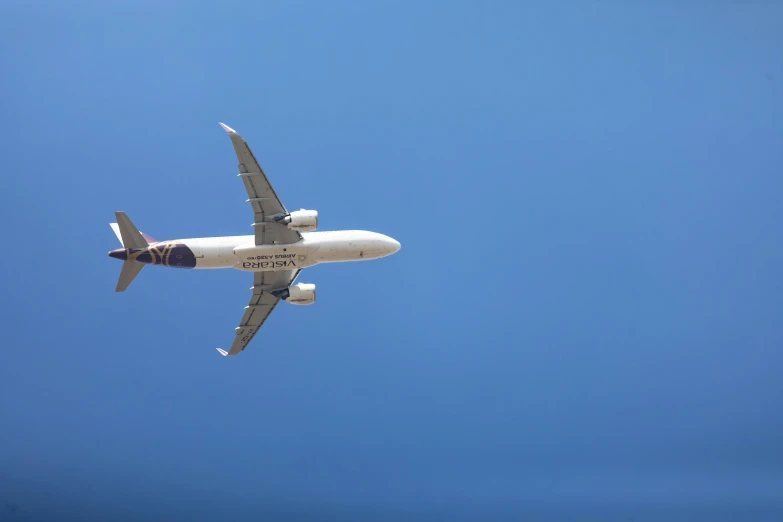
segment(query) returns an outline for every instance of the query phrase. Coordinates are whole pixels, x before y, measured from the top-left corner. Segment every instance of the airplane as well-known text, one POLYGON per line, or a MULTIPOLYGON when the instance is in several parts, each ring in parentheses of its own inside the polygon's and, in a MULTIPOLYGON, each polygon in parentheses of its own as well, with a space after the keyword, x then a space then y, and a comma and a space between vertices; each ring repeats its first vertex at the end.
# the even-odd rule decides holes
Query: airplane
POLYGON ((110 225, 123 247, 109 252, 110 257, 121 260, 123 264, 115 292, 124 292, 147 264, 181 268, 209 269, 232 268, 253 273, 252 295, 228 351, 216 348, 224 356, 236 356, 244 350, 259 330, 280 300, 297 305, 311 305, 317 300, 315 284, 293 283, 304 268, 323 263, 373 260, 396 253, 400 248, 400 243, 388 236, 376 232, 353 230, 316 232, 319 212, 312 210, 288 211, 273 188, 247 143, 234 129, 220 122, 221 127, 228 133, 239 161, 239 177, 243 180, 254 216, 254 235, 183 239, 158 241, 140 232, 123 211, 115 212, 117 222, 110 225))

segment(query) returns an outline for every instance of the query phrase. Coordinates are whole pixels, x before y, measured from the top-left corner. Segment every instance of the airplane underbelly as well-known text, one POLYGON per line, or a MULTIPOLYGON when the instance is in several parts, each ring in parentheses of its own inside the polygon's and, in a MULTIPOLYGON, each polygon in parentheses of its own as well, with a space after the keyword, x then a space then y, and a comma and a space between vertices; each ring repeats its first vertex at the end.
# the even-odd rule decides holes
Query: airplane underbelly
POLYGON ((312 254, 318 247, 293 244, 286 245, 257 245, 236 247, 233 252, 235 258, 239 261, 235 268, 245 271, 257 272, 270 271, 296 270, 316 264, 310 260, 312 254))
POLYGON ((210 245, 202 247, 201 252, 201 257, 197 257, 197 261, 196 268, 230 268, 237 264, 237 260, 233 254, 233 245, 210 245))
POLYGON ((381 245, 377 241, 360 239, 358 240, 353 240, 330 243, 322 245, 317 254, 318 262, 325 263, 336 262, 359 261, 373 259, 382 256, 384 252, 381 245))

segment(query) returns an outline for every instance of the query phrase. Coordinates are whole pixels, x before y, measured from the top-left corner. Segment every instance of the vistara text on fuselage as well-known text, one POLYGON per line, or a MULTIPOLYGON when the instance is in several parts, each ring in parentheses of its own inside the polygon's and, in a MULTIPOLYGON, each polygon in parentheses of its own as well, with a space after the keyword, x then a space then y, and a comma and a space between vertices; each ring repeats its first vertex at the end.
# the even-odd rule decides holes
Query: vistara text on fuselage
POLYGON ((239 175, 246 188, 249 204, 253 212, 254 235, 199 238, 157 241, 139 231, 124 212, 116 212, 117 222, 110 225, 124 247, 109 252, 109 256, 124 261, 115 292, 123 292, 146 265, 159 265, 168 267, 204 269, 232 268, 253 273, 252 294, 229 350, 217 349, 222 355, 236 355, 245 349, 280 300, 302 305, 314 304, 316 295, 314 284, 294 283, 302 269, 323 263, 372 260, 393 254, 400 249, 400 243, 388 236, 374 232, 358 230, 332 231, 315 231, 318 225, 318 212, 310 210, 287 211, 246 143, 237 132, 221 123, 230 137, 239 161, 239 175))

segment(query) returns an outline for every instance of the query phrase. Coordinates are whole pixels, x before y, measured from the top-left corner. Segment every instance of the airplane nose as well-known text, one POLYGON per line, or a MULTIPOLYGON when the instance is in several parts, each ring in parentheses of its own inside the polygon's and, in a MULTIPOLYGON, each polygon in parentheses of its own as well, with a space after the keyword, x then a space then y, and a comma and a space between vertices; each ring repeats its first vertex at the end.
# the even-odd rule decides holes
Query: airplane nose
POLYGON ((400 243, 388 236, 377 233, 368 233, 366 244, 363 245, 364 249, 360 254, 360 257, 367 259, 375 259, 375 258, 388 256, 397 252, 400 248, 400 243))
POLYGON ((382 238, 382 242, 384 253, 383 255, 390 255, 395 253, 399 250, 401 246, 399 242, 392 238, 384 235, 382 238))
POLYGON ((124 249, 116 249, 109 252, 108 255, 113 258, 123 260, 123 261, 127 260, 127 251, 124 249))

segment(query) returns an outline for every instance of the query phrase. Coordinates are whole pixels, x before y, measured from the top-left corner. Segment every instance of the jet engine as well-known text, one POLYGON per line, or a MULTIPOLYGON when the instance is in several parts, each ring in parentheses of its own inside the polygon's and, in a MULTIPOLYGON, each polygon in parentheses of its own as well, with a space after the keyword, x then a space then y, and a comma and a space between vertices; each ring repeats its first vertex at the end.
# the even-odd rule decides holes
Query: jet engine
POLYGON ((314 303, 316 299, 316 286, 313 284, 298 283, 280 290, 273 292, 274 295, 292 304, 301 305, 309 305, 314 303))
POLYGON ((291 212, 275 220, 286 225, 288 228, 299 231, 311 231, 316 229, 318 224, 318 211, 310 210, 301 209, 301 210, 291 212))

